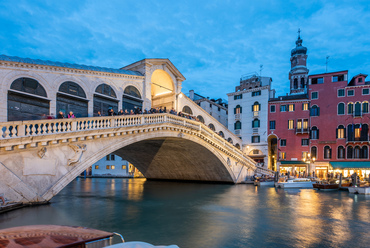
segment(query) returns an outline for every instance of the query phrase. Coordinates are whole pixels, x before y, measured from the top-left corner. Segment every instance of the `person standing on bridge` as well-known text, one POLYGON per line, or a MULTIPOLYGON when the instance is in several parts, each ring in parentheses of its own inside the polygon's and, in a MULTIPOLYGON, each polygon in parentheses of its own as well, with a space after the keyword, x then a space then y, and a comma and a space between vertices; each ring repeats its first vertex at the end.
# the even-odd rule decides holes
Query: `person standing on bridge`
POLYGON ((60 110, 57 116, 57 119, 63 119, 64 117, 64 113, 61 111, 60 110))
POLYGON ((68 115, 68 118, 76 118, 72 111, 70 111, 68 115))
POLYGON ((108 116, 114 116, 115 114, 113 108, 109 108, 108 111, 108 116))

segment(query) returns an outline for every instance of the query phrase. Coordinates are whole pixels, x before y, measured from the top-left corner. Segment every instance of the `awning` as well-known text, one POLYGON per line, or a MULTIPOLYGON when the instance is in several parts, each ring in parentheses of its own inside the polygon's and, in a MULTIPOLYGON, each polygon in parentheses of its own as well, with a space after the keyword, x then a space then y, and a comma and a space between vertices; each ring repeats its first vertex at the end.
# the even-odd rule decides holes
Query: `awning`
POLYGON ((298 161, 280 161, 280 162, 282 166, 287 165, 294 165, 307 166, 307 163, 303 162, 305 161, 300 161, 296 160, 298 161))
POLYGON ((334 169, 365 169, 370 170, 370 161, 354 161, 350 162, 330 162, 330 164, 333 168, 334 169))

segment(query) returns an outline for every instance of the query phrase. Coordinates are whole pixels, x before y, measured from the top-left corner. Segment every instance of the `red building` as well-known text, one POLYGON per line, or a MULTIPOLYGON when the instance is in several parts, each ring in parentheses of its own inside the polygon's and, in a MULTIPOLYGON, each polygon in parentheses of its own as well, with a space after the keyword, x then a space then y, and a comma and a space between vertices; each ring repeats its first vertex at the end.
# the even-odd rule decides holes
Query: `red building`
POLYGON ((302 41, 299 36, 291 55, 292 68, 289 74, 290 84, 290 95, 283 96, 269 100, 269 112, 268 116, 269 122, 268 136, 269 152, 269 162, 282 173, 309 173, 321 177, 325 177, 330 173, 342 173, 346 176, 356 172, 362 177, 369 177, 370 172, 369 151, 369 130, 370 116, 369 112, 370 90, 370 82, 366 82, 367 75, 361 74, 354 77, 348 83, 348 71, 341 71, 307 76, 308 70, 306 66, 307 48, 302 46, 302 41))

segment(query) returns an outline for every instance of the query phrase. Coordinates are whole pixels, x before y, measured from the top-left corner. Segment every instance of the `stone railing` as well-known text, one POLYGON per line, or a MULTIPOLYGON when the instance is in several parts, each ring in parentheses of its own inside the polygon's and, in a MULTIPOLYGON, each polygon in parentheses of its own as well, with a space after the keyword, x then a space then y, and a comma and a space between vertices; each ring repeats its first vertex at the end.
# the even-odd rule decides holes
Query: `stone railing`
POLYGON ((251 168, 256 169, 265 174, 269 174, 274 172, 256 165, 256 162, 246 155, 239 149, 206 126, 200 122, 181 117, 174 115, 163 113, 165 114, 135 115, 111 116, 82 118, 60 119, 50 119, 26 121, 4 122, 0 123, 0 148, 3 147, 7 148, 10 144, 17 145, 11 141, 19 138, 19 145, 24 144, 22 138, 26 137, 41 136, 46 139, 50 135, 50 139, 54 139, 56 135, 62 135, 67 138, 66 134, 98 130, 110 129, 126 127, 138 127, 146 125, 154 125, 167 123, 188 128, 201 133, 206 138, 231 152, 238 158, 251 168))

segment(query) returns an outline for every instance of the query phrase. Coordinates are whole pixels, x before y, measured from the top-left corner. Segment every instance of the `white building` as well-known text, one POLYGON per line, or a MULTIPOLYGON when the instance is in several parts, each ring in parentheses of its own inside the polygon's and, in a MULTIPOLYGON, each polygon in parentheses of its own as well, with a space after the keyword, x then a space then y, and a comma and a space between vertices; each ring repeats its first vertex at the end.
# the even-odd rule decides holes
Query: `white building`
POLYGON ((235 87, 235 92, 227 94, 228 96, 229 109, 228 120, 228 129, 232 131, 243 140, 243 151, 251 157, 257 162, 267 165, 268 143, 267 144, 268 104, 269 99, 274 97, 275 91, 271 89, 272 77, 263 77, 252 74, 254 75, 243 76, 240 80, 240 85, 235 87))
POLYGON ((216 100, 214 99, 209 99, 209 97, 205 97, 198 94, 193 91, 195 90, 190 90, 189 93, 189 98, 192 100, 218 121, 219 122, 226 127, 228 127, 228 105, 226 101, 220 98, 216 100))

